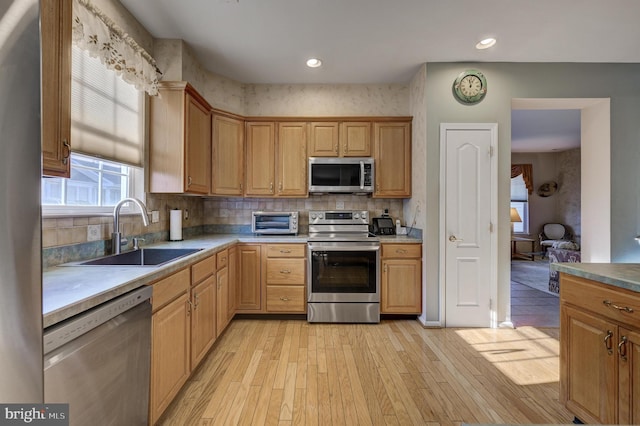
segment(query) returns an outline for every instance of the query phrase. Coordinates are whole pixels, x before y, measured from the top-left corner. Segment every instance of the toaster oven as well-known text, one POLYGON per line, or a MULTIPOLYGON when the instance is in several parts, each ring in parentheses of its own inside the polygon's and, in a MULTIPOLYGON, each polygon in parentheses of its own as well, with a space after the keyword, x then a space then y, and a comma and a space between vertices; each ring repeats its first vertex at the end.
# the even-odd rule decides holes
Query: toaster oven
POLYGON ((252 213, 252 232, 256 234, 265 234, 272 235, 281 234, 298 235, 298 212, 271 212, 257 211, 252 213))

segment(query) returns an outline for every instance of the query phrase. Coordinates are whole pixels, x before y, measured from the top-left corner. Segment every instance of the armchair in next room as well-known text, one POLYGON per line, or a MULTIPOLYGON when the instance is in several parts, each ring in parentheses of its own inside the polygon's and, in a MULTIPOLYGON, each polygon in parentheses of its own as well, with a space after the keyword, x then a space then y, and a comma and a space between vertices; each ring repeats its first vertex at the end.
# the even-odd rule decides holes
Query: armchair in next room
POLYGON ((578 250, 579 246, 573 239, 572 235, 568 228, 564 225, 559 223, 548 223, 542 226, 542 230, 539 235, 540 245, 543 252, 543 257, 547 255, 547 251, 550 247, 573 250, 578 250))

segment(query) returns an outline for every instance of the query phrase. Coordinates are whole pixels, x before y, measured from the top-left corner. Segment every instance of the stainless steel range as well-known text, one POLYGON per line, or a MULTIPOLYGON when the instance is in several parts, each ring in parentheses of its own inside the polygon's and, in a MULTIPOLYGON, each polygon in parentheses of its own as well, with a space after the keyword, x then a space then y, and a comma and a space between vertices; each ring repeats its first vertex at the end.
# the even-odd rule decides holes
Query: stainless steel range
POLYGON ((369 215, 367 211, 309 211, 308 268, 308 322, 319 322, 377 323, 381 320, 379 304, 380 298, 380 239, 369 233, 369 215))

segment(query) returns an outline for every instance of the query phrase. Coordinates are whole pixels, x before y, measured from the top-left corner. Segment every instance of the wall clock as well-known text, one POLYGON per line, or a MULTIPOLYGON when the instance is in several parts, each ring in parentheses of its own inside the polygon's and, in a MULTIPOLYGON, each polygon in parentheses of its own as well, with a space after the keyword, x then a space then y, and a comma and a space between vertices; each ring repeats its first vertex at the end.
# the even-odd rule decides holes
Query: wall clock
POLYGON ((487 92, 487 83, 484 74, 477 70, 469 69, 460 73, 454 82, 453 87, 453 92, 456 99, 464 104, 474 104, 480 102, 485 96, 487 92))

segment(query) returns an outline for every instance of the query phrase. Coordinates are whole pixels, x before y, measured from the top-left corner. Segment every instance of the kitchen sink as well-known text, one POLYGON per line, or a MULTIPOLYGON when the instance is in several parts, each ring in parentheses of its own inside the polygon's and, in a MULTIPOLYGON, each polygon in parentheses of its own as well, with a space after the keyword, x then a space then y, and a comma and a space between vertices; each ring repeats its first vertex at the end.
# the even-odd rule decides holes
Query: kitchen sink
POLYGON ((169 248, 144 248, 142 249, 111 255, 93 260, 76 263, 68 266, 157 266, 197 252, 203 249, 169 248))

